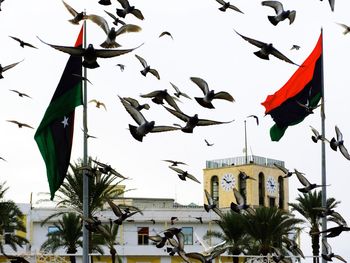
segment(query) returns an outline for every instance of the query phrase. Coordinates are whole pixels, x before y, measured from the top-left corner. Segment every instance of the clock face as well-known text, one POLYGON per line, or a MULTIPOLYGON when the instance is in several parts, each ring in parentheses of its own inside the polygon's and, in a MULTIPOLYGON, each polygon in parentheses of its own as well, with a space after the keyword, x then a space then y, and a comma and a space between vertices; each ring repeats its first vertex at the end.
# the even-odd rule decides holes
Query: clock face
POLYGON ((268 193, 270 194, 274 194, 276 191, 277 187, 276 180, 275 181, 274 177, 270 176, 268 178, 267 176, 266 184, 266 188, 268 193))
POLYGON ((235 179, 233 175, 229 173, 225 174, 224 174, 221 180, 221 184, 223 188, 225 191, 229 191, 232 190, 235 185, 235 179))

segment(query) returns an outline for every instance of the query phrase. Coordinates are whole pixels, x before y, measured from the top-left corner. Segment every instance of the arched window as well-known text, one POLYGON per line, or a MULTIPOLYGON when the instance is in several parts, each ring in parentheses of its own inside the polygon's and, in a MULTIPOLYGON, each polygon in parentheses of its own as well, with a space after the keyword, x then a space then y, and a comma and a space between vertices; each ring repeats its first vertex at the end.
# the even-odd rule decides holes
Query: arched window
POLYGON ((260 171, 258 178, 258 184, 259 200, 259 204, 260 206, 264 206, 265 205, 264 201, 265 197, 265 181, 264 174, 261 172, 260 171))
POLYGON ((243 179, 244 175, 242 172, 240 172, 238 178, 239 178, 239 182, 238 185, 239 189, 238 189, 241 194, 243 197, 246 203, 247 200, 246 199, 247 188, 246 190, 246 181, 247 180, 243 179))
POLYGON ((219 200, 219 183, 218 176, 212 176, 211 181, 211 194, 214 201, 218 202, 219 200))
POLYGON ((283 177, 281 176, 278 177, 279 195, 279 207, 280 209, 284 209, 284 186, 283 177))

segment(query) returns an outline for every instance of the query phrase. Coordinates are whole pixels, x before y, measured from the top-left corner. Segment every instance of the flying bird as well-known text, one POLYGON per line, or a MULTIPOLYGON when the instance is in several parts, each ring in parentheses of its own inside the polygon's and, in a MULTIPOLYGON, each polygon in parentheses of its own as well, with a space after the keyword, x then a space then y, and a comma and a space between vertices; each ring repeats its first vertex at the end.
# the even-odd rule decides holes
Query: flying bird
POLYGON ((294 22, 296 14, 296 11, 294 10, 284 10, 282 3, 278 1, 262 1, 261 5, 262 4, 264 6, 268 6, 274 9, 276 14, 275 16, 268 16, 269 21, 275 26, 280 22, 286 19, 289 19, 289 24, 291 24, 294 22))
POLYGON ((325 238, 323 238, 322 241, 323 244, 326 249, 326 254, 321 253, 322 258, 326 261, 334 261, 331 259, 335 258, 346 263, 347 262, 344 258, 339 255, 337 255, 332 252, 332 249, 328 242, 327 242, 325 238))
POLYGON ((104 103, 95 99, 93 99, 88 102, 90 103, 95 103, 95 106, 98 108, 102 107, 101 106, 107 111, 106 107, 104 103))
POLYGON ((69 20, 67 20, 73 24, 78 25, 80 21, 86 19, 86 14, 85 16, 84 12, 78 12, 68 4, 64 1, 62 0, 63 3, 66 8, 69 12, 74 18, 69 20))
POLYGON ((180 96, 186 97, 186 98, 190 99, 192 98, 185 93, 181 92, 177 86, 170 82, 170 83, 175 90, 175 91, 174 95, 178 98, 180 98, 180 96))
POLYGON ((343 225, 346 226, 347 224, 344 218, 337 212, 329 207, 316 207, 312 209, 318 211, 319 211, 319 217, 323 217, 332 216, 326 220, 331 221, 335 222, 339 225, 343 225))
POLYGON ((189 258, 197 259, 203 263, 207 263, 215 261, 215 259, 225 252, 228 249, 225 247, 223 248, 215 249, 209 253, 191 252, 184 254, 189 258))
POLYGON ((173 108, 177 111, 181 111, 177 104, 176 105, 175 98, 177 101, 177 98, 170 95, 169 94, 166 89, 163 90, 156 90, 152 92, 145 94, 141 94, 140 97, 145 98, 153 98, 151 99, 154 103, 159 104, 164 104, 164 100, 173 108))
POLYGON ((195 219, 199 220, 200 223, 203 224, 203 218, 201 217, 195 217, 195 219))
MULTIPOLYGON (((1 253, 12 263, 31 263, 23 257, 19 256, 8 255, 6 254, 5 253, 2 248, 1 251, 2 249, 1 253)), ((2 0, 0 3, 1 5, 2 0)), ((0 10, 1 12, 1 8, 0 10)))
POLYGON ((11 91, 18 94, 19 97, 25 97, 32 98, 30 96, 26 94, 16 90, 10 89, 10 91, 11 91))
POLYGON ((291 252, 295 254, 299 254, 301 257, 305 259, 304 253, 302 251, 299 247, 296 241, 285 236, 282 237, 282 242, 286 244, 286 248, 291 251, 291 252))
POLYGON ((256 179, 248 175, 243 171, 240 171, 239 169, 240 174, 239 175, 242 180, 248 180, 248 179, 256 181, 256 179))
POLYGON ((168 160, 163 160, 163 161, 172 163, 171 164, 171 166, 178 166, 179 164, 186 165, 188 164, 185 163, 180 161, 168 160))
POLYGON ((122 49, 124 50, 118 49, 94 49, 93 44, 89 44, 87 48, 64 46, 62 46, 49 44, 45 42, 39 38, 39 40, 55 49, 69 54, 75 56, 82 56, 84 59, 82 63, 83 66, 87 68, 93 69, 99 67, 99 65, 96 60, 98 59, 96 58, 109 58, 119 56, 128 53, 139 47, 128 49, 122 49))
POLYGON ((284 174, 283 178, 287 178, 292 176, 295 172, 290 171, 286 168, 283 166, 276 163, 273 163, 275 167, 276 167, 281 170, 284 174))
POLYGON ((160 33, 159 38, 166 35, 172 38, 170 39, 174 39, 173 38, 170 32, 166 31, 164 31, 160 33))
POLYGON ((201 89, 204 95, 204 97, 203 98, 199 97, 195 97, 195 100, 203 107, 211 109, 215 108, 211 102, 215 99, 222 99, 232 102, 236 101, 234 99, 228 92, 222 91, 215 93, 215 91, 214 90, 210 90, 208 85, 206 81, 200 78, 196 77, 191 77, 190 79, 201 89))
MULTIPOLYGON (((321 104, 315 105, 317 106, 312 106, 310 103, 310 101, 308 97, 307 100, 305 104, 298 101, 295 102, 300 106, 303 107, 306 113, 308 114, 312 114, 314 113, 313 111, 317 108, 321 106, 321 104)), ((311 94, 311 90, 310 88, 310 92, 311 94)))
POLYGON ((339 149, 342 154, 346 159, 350 160, 350 156, 345 146, 344 145, 343 135, 340 130, 336 125, 335 128, 336 134, 336 138, 334 137, 331 139, 330 143, 330 147, 336 152, 338 147, 339 149))
POLYGON ((137 140, 141 142, 142 142, 144 136, 149 133, 170 131, 176 130, 180 129, 178 127, 168 126, 155 126, 155 122, 153 121, 147 121, 140 111, 137 110, 126 101, 123 98, 119 97, 122 103, 126 110, 131 116, 138 125, 139 126, 136 126, 129 124, 129 129, 132 136, 137 140))
POLYGON ((140 10, 135 8, 135 6, 130 6, 130 5, 128 0, 118 0, 118 1, 121 5, 123 9, 116 9, 116 12, 119 17, 126 18, 124 17, 128 14, 132 14, 137 18, 141 20, 144 20, 144 17, 141 11, 140 10))
POLYGON ((221 11, 224 12, 228 9, 231 9, 235 11, 239 12, 243 14, 243 13, 240 9, 235 6, 231 4, 229 3, 231 2, 226 2, 223 0, 216 0, 218 3, 222 5, 220 8, 217 8, 221 11))
POLYGON ((18 64, 23 61, 23 60, 21 61, 7 65, 7 66, 2 67, 0 63, 0 79, 4 78, 2 74, 4 72, 12 68, 18 64))
POLYGON ((215 144, 213 143, 209 143, 205 138, 204 140, 207 146, 213 146, 215 144))
POLYGON ((251 115, 247 116, 247 118, 252 117, 256 120, 257 125, 259 125, 259 120, 258 116, 254 115, 251 115))
POLYGON ((146 76, 148 72, 152 74, 159 80, 160 78, 159 74, 157 70, 152 68, 147 64, 146 60, 139 56, 135 54, 135 57, 139 60, 143 67, 143 70, 140 71, 143 76, 146 76))
POLYGON ((280 52, 270 43, 269 44, 250 38, 244 36, 235 31, 236 33, 251 44, 256 46, 260 48, 260 50, 253 53, 260 58, 265 60, 269 60, 269 55, 272 55, 288 63, 293 64, 299 66, 299 65, 295 63, 288 58, 280 52))
POLYGON ((301 184, 305 186, 302 188, 297 188, 297 190, 303 193, 307 193, 312 190, 318 187, 328 186, 330 185, 319 185, 314 183, 310 183, 305 176, 301 173, 296 173, 296 175, 301 184))
POLYGON ((241 193, 240 193, 234 186, 233 191, 237 204, 233 202, 232 201, 230 206, 231 210, 237 213, 240 213, 241 210, 247 210, 249 207, 249 205, 247 205, 245 199, 241 193))
POLYGON ((0 160, 7 161, 2 157, 0 157, 0 160))
POLYGON ((178 221, 179 220, 178 217, 173 217, 175 216, 171 217, 170 222, 171 220, 171 225, 174 225, 175 221, 178 221))
POLYGON ((223 213, 219 208, 217 205, 216 200, 213 199, 213 198, 207 190, 206 189, 204 190, 207 202, 207 204, 204 204, 204 208, 206 212, 210 212, 208 211, 212 210, 221 218, 223 218, 224 214, 223 213))
POLYGON ((22 123, 15 120, 7 120, 7 121, 15 124, 18 125, 18 128, 26 127, 29 128, 34 129, 33 127, 25 123, 22 123))
POLYGON ((121 225, 125 220, 134 215, 137 213, 142 213, 143 212, 135 207, 131 207, 136 210, 134 211, 130 211, 130 209, 124 209, 124 212, 123 210, 120 206, 114 203, 111 199, 107 198, 106 199, 107 201, 112 210, 112 212, 118 217, 113 222, 118 225, 121 225))
POLYGON ((88 82, 92 85, 93 85, 91 81, 84 76, 77 74, 73 73, 72 75, 80 79, 81 80, 87 81, 88 82))
POLYGON ((188 173, 188 172, 181 169, 173 166, 170 166, 168 167, 177 173, 179 178, 184 181, 186 181, 186 178, 188 178, 198 183, 200 183, 200 182, 196 177, 191 174, 188 173))
POLYGON ((164 107, 165 109, 178 118, 185 122, 185 126, 181 126, 177 124, 177 126, 180 126, 181 130, 182 131, 186 133, 193 133, 193 129, 197 126, 205 126, 222 124, 229 123, 233 122, 234 121, 223 122, 212 120, 204 119, 200 119, 198 118, 198 114, 192 115, 194 116, 189 116, 182 112, 171 109, 165 106, 164 107))
POLYGON ((109 0, 100 0, 97 2, 101 5, 108 6, 106 5, 111 5, 111 1, 109 0))
POLYGON ((113 20, 113 21, 112 23, 117 26, 120 24, 125 25, 126 23, 119 18, 117 17, 113 14, 105 10, 104 10, 113 20))
POLYGON ((347 24, 337 23, 339 25, 343 27, 344 29, 343 34, 345 35, 349 33, 350 31, 350 26, 346 25, 347 24))
POLYGON ((299 50, 300 48, 300 46, 295 44, 293 45, 292 46, 290 50, 294 50, 292 49, 299 50))
POLYGON ((32 48, 36 48, 36 49, 38 48, 29 43, 25 42, 22 40, 16 37, 10 36, 8 36, 15 40, 19 42, 21 47, 24 48, 24 46, 27 46, 32 48))
POLYGON ((120 64, 115 65, 118 66, 122 72, 124 71, 125 67, 125 65, 121 64, 120 64))
POLYGON ((350 231, 350 227, 348 227, 344 225, 340 225, 338 226, 329 228, 323 231, 320 231, 310 232, 310 235, 320 234, 324 233, 328 233, 325 236, 330 238, 338 236, 344 231, 350 231))
POLYGON ((329 142, 329 141, 320 134, 316 129, 311 126, 309 126, 311 129, 313 133, 313 136, 312 134, 311 138, 314 143, 317 143, 319 140, 329 142))
POLYGON ((145 103, 147 104, 140 104, 136 99, 129 97, 124 97, 122 98, 126 101, 133 107, 137 110, 140 111, 144 109, 147 110, 151 109, 150 108, 149 104, 145 103))
POLYGON ((106 164, 93 159, 91 160, 99 166, 98 170, 102 173, 105 174, 112 174, 120 178, 124 179, 128 179, 128 178, 122 175, 109 165, 106 164))

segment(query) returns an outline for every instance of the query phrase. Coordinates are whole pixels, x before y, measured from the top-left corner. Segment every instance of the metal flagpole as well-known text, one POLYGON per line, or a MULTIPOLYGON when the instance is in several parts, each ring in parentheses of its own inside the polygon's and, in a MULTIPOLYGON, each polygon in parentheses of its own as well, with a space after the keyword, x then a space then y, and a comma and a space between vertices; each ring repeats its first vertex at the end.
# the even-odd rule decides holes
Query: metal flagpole
POLYGON ((246 120, 244 120, 244 124, 245 136, 245 164, 249 163, 248 162, 247 146, 247 135, 246 124, 246 120))
MULTIPOLYGON (((327 199, 326 188, 326 160, 325 145, 325 141, 321 140, 321 163, 322 185, 322 208, 326 208, 327 199)), ((324 82, 323 61, 323 28, 321 28, 322 47, 321 66, 322 64, 321 71, 321 90, 322 94, 321 103, 321 130, 322 138, 325 138, 325 110, 324 89, 324 82)), ((322 217, 322 231, 325 231, 327 228, 327 221, 326 217, 322 217)), ((322 243, 322 254, 327 254, 327 252, 325 247, 322 243)), ((322 233, 322 239, 325 238, 326 240, 326 233, 322 233)), ((326 262, 323 258, 322 261, 323 263, 327 263, 326 262)))
MULTIPOLYGON (((83 67, 83 118, 84 138, 83 161, 83 165, 85 168, 83 171, 83 215, 85 218, 89 218, 88 195, 88 188, 89 180, 87 174, 88 157, 87 140, 88 136, 87 119, 87 71, 86 67, 83 67)), ((83 226, 83 263, 89 263, 89 233, 87 229, 83 226)), ((84 30, 84 36, 83 47, 85 50, 86 46, 86 21, 85 19, 83 24, 84 30)))

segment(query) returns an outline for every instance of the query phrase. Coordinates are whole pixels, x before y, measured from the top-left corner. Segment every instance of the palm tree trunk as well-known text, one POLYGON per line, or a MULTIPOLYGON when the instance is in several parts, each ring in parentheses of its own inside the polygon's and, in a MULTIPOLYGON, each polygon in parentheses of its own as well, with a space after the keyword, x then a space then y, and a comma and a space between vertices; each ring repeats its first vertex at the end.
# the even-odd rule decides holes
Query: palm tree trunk
POLYGON ((312 252, 314 257, 313 260, 314 263, 318 263, 319 262, 319 258, 318 258, 320 250, 320 235, 318 234, 314 235, 311 236, 312 246, 312 252))
POLYGON ((76 257, 72 255, 73 256, 69 256, 70 260, 71 263, 76 263, 76 257))

